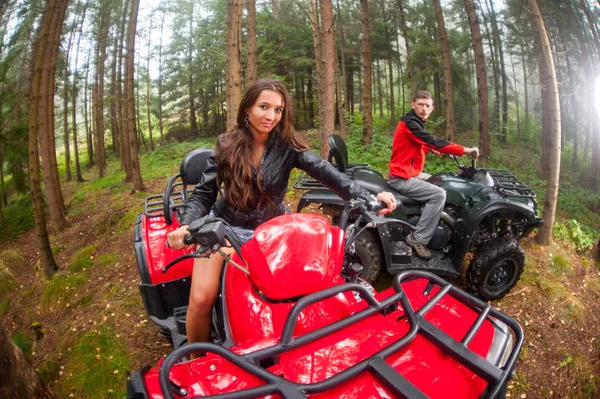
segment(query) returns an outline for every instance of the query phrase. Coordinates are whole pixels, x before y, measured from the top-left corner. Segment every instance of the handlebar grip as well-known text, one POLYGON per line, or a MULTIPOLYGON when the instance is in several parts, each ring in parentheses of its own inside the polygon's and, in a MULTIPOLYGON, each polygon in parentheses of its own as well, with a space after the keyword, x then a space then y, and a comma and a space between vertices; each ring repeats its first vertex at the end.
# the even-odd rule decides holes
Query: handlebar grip
POLYGON ((185 235, 183 240, 185 245, 190 245, 195 244, 195 241, 194 241, 192 236, 188 234, 189 235, 185 235))

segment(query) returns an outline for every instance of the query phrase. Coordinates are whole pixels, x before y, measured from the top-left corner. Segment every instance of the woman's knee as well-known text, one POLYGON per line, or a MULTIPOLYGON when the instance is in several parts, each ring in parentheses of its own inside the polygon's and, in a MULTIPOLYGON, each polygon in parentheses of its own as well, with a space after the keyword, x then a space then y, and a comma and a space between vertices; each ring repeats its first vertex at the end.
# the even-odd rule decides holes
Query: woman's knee
POLYGON ((211 290, 207 289, 195 289, 190 292, 189 308, 193 309, 194 311, 202 314, 205 313, 209 313, 212 309, 216 300, 217 294, 211 290))

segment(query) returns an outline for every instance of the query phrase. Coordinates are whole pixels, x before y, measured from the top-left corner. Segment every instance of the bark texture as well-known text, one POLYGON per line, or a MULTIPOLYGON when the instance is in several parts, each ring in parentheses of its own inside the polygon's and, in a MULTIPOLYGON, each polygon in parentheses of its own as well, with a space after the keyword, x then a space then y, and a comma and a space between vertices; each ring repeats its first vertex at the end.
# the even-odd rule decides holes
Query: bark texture
POLYGON ((372 65, 371 48, 368 0, 360 0, 361 15, 362 35, 363 76, 363 88, 362 92, 363 114, 363 137, 362 139, 364 144, 369 144, 372 138, 373 131, 372 100, 372 65))
POLYGON ((228 132, 236 126, 236 120, 239 104, 241 100, 241 87, 240 64, 242 5, 242 0, 227 0, 227 8, 228 12, 227 17, 226 62, 226 82, 227 128, 228 132))

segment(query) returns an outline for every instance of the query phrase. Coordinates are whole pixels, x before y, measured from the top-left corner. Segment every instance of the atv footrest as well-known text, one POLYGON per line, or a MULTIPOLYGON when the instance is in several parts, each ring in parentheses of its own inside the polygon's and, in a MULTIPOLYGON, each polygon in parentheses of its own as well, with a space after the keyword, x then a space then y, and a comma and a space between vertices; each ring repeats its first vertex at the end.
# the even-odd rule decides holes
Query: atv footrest
POLYGON ((188 306, 183 306, 181 307, 177 307, 173 309, 173 314, 175 321, 175 326, 178 334, 185 335, 186 335, 186 318, 188 306))
POLYGON ((459 275, 458 271, 454 268, 450 259, 441 257, 440 252, 432 251, 432 258, 428 260, 420 258, 413 254, 412 248, 405 243, 398 241, 393 244, 392 253, 392 262, 391 267, 387 270, 391 273, 396 273, 408 270, 421 270, 430 272, 445 277, 456 277, 459 275))

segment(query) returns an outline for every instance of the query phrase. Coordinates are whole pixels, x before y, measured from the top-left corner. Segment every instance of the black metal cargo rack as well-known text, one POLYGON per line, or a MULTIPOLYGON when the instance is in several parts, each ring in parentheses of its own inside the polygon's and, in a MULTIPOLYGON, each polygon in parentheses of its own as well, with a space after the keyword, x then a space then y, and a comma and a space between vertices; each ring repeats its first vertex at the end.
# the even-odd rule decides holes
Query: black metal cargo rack
POLYGON ((170 369, 182 358, 192 353, 202 351, 216 354, 256 377, 265 381, 265 385, 229 393, 206 396, 224 399, 249 399, 277 393, 286 399, 305 399, 307 395, 326 391, 357 376, 367 370, 398 398, 424 399, 428 397, 386 362, 385 358, 407 345, 419 334, 442 350, 488 383, 482 398, 495 398, 505 389, 523 344, 523 331, 516 321, 487 304, 436 276, 422 271, 406 271, 396 276, 394 283, 395 294, 380 302, 364 287, 358 284, 345 284, 329 288, 303 297, 295 304, 287 318, 278 344, 243 355, 238 355, 227 349, 211 343, 195 343, 182 346, 166 357, 159 371, 160 386, 165 398, 174 399, 174 395, 187 395, 186 391, 169 380, 170 369), (408 332, 393 343, 366 359, 345 370, 318 383, 302 384, 290 381, 271 373, 261 366, 274 364, 282 353, 302 346, 347 327, 376 313, 388 314, 397 309, 400 302, 410 327, 408 332), (303 309, 312 304, 346 291, 355 291, 370 305, 366 309, 312 332, 296 337, 292 337, 298 316, 303 309), (467 347, 486 319, 491 321, 498 320, 510 328, 515 342, 504 366, 500 367, 474 353, 467 347), (425 316, 446 294, 461 302, 479 315, 460 342, 455 340, 442 330, 426 320, 425 316), (426 278, 429 282, 425 290, 430 293, 435 285, 440 289, 424 306, 414 311, 400 283, 417 278, 426 278))
POLYGON ((490 169, 486 169, 495 182, 499 193, 507 196, 520 197, 524 197, 533 199, 537 197, 534 191, 527 185, 522 182, 513 174, 505 170, 490 169))
POLYGON ((171 211, 182 206, 186 201, 188 193, 187 186, 181 181, 174 183, 180 176, 180 174, 176 174, 170 178, 167 184, 167 188, 164 194, 157 194, 146 197, 144 201, 144 213, 147 217, 152 218, 164 216, 164 210, 167 206, 171 211), (168 195, 167 202, 165 205, 165 195, 168 195), (179 189, 178 192, 174 190, 179 189))

